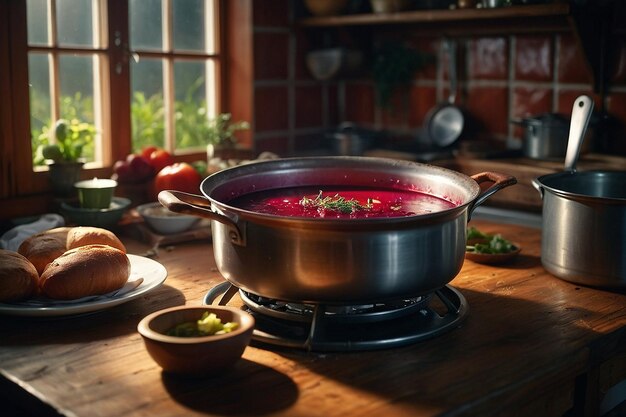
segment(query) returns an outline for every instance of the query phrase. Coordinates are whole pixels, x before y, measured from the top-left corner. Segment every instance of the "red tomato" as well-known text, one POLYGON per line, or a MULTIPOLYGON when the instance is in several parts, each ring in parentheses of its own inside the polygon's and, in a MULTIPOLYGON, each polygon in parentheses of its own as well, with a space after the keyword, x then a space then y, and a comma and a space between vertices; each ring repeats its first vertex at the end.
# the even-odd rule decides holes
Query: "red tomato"
POLYGON ((174 159, 170 153, 162 149, 157 149, 150 154, 149 160, 156 173, 165 167, 174 163, 174 159))
POLYGON ((155 146, 147 146, 142 149, 140 155, 144 157, 145 159, 149 161, 150 160, 150 156, 152 153, 153 152, 159 149, 161 149, 155 146))
POLYGON ((166 166, 156 175, 154 185, 155 197, 161 190, 172 190, 181 191, 194 194, 198 194, 200 185, 202 178, 194 168, 190 164, 183 162, 166 166))

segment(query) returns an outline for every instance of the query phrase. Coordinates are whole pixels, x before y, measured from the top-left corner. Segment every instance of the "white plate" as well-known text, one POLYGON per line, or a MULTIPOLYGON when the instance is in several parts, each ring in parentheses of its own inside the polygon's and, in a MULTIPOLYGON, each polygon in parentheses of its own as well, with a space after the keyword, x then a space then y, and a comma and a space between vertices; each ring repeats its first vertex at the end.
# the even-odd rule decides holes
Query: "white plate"
POLYGON ((51 300, 49 304, 33 305, 29 302, 5 303, 0 303, 0 314, 40 317, 48 317, 81 314, 102 310, 130 301, 160 286, 165 280, 167 276, 167 271, 163 265, 149 258, 128 254, 131 266, 131 272, 128 281, 133 283, 137 280, 143 280, 139 285, 122 294, 95 297, 91 297, 85 301, 57 302, 51 300))

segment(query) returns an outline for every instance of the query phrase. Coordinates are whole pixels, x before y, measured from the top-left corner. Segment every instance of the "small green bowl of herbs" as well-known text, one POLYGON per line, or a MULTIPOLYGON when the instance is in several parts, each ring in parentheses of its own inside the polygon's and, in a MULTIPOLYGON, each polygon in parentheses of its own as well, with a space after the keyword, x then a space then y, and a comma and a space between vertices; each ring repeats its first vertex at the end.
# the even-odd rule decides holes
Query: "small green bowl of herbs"
POLYGON ((502 237, 502 234, 490 234, 484 233, 474 227, 469 227, 467 234, 466 253, 465 257, 468 259, 478 263, 489 264, 500 264, 510 261, 520 253, 521 249, 518 245, 502 237))

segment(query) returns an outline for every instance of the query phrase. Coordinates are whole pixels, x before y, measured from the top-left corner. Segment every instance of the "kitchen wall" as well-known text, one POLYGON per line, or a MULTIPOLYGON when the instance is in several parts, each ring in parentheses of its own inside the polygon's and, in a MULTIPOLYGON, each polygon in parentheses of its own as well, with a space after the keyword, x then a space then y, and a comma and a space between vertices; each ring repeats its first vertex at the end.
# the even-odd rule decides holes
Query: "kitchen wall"
MULTIPOLYGON (((434 62, 418 72, 409 89, 404 89, 393 97, 393 111, 383 110, 376 106, 373 83, 365 71, 356 76, 322 82, 313 79, 305 64, 306 53, 317 45, 321 29, 304 29, 292 24, 304 12, 300 3, 287 0, 254 0, 252 4, 253 104, 254 144, 257 151, 270 150, 283 155, 314 152, 324 144, 323 133, 335 127, 342 121, 351 121, 363 126, 387 131, 400 136, 415 137, 428 111, 447 98, 447 63, 441 51, 441 37, 407 37, 414 47, 437 58, 434 62)), ((458 39, 460 91, 456 102, 463 108, 470 123, 462 142, 487 142, 496 147, 519 147, 522 134, 521 128, 510 123, 510 119, 550 112, 570 114, 574 99, 581 94, 592 94, 597 109, 606 111, 610 128, 606 137, 598 140, 597 149, 606 153, 626 155, 626 48, 622 42, 613 51, 616 64, 611 71, 609 89, 604 100, 592 91, 594 78, 573 33, 498 36, 458 39)), ((398 30, 405 34, 411 27, 403 24, 398 30)))

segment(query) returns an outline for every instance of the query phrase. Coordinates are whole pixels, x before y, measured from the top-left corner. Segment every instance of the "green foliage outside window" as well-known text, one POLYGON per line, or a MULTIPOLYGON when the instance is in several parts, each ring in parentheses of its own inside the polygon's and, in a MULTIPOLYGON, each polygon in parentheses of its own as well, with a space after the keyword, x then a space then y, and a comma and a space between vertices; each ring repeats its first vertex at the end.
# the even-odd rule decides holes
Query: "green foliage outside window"
POLYGON ((162 95, 155 94, 146 99, 144 92, 135 92, 131 104, 131 126, 132 148, 137 151, 149 145, 163 147, 165 142, 165 109, 162 95))
MULTIPOLYGON (((33 164, 37 166, 44 165, 47 158, 44 154, 44 149, 50 151, 50 145, 55 144, 59 145, 61 154, 57 157, 66 161, 73 161, 79 158, 89 161, 93 161, 95 152, 94 137, 96 133, 95 124, 88 122, 94 120, 93 107, 93 99, 89 97, 83 97, 79 92, 72 96, 65 96, 61 98, 59 112, 64 122, 52 121, 49 117, 46 121, 35 117, 31 120, 31 142, 33 153, 33 164)), ((42 110, 46 99, 40 97, 33 91, 31 95, 31 104, 32 114, 44 114, 42 110)))
MULTIPOLYGON (((197 102, 193 100, 194 92, 201 84, 200 80, 189 89, 184 100, 178 100, 174 102, 176 149, 202 149, 208 144, 236 143, 235 132, 250 128, 246 121, 232 122, 230 113, 222 113, 213 118, 208 118, 206 101, 197 102)), ((165 147, 165 103, 161 94, 154 94, 147 98, 143 92, 135 92, 132 98, 131 107, 132 150, 138 151, 147 146, 165 147)), ((70 121, 93 121, 93 99, 76 94, 72 97, 62 97, 60 113, 63 119, 70 121)), ((31 123, 32 133, 33 164, 44 165, 44 159, 41 154, 41 149, 51 143, 49 130, 52 126, 52 120, 39 120, 34 118, 31 123)), ((31 101, 32 114, 44 114, 45 99, 32 96, 31 101)), ((83 156, 86 161, 94 161, 94 141, 88 141, 83 148, 83 156)), ((81 123, 82 128, 95 131, 95 126, 90 123, 81 123)))

